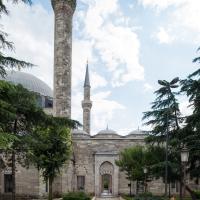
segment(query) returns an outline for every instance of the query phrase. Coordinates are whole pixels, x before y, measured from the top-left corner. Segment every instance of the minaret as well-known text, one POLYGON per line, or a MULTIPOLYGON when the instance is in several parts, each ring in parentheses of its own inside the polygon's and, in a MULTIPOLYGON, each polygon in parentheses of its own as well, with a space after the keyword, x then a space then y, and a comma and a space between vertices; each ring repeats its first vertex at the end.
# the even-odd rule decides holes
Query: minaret
POLYGON ((55 16, 55 22, 54 45, 54 98, 54 102, 53 108, 54 112, 54 116, 67 117, 71 118, 71 71, 72 49, 72 22, 73 14, 75 10, 76 6, 76 0, 51 0, 55 16))
POLYGON ((89 134, 90 134, 90 112, 92 105, 92 101, 90 99, 90 87, 91 89, 90 85, 89 74, 88 64, 87 62, 86 70, 84 86, 84 100, 82 101, 83 115, 83 130, 89 134))

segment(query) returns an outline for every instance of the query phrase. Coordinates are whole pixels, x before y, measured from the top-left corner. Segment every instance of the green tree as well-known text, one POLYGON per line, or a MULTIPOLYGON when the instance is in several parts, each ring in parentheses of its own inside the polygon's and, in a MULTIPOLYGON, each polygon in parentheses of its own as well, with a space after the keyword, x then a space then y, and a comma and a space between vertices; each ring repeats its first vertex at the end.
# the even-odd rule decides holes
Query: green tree
MULTIPOLYGON (((33 131, 34 126, 42 121, 45 117, 45 113, 37 105, 35 94, 31 92, 24 88, 20 85, 14 85, 5 81, 0 81, 0 130, 1 136, 4 140, 4 146, 12 155, 12 160, 13 192, 13 199, 15 199, 15 175, 16 155, 19 160, 24 161, 24 157, 26 150, 25 144, 23 140, 25 136, 33 131)), ((3 145, 3 143, 0 144, 3 145)))
POLYGON ((41 171, 45 181, 49 181, 49 200, 52 200, 53 197, 52 192, 52 185, 55 178, 60 172, 61 167, 68 161, 71 155, 71 137, 70 128, 75 128, 80 123, 64 118, 58 118, 50 116, 42 126, 37 126, 34 131, 31 135, 29 135, 30 139, 27 140, 30 141, 29 147, 30 145, 29 157, 30 161, 41 171))
MULTIPOLYGON (((3 78, 6 74, 6 69, 10 69, 15 68, 19 69, 24 68, 30 67, 34 66, 30 63, 23 61, 17 59, 9 56, 5 55, 4 51, 10 51, 14 50, 14 48, 13 43, 7 40, 7 38, 8 34, 5 32, 1 30, 0 31, 0 44, 1 48, 0 53, 0 76, 3 76, 3 78)), ((4 14, 8 15, 9 13, 9 12, 3 0, 0 0, 0 17, 4 14)), ((31 4, 31 0, 9 0, 9 1, 14 3, 23 2, 29 4, 31 4)))
POLYGON ((120 170, 125 172, 128 180, 133 181, 138 181, 136 182, 143 181, 144 181, 145 175, 143 170, 146 165, 145 152, 143 147, 141 146, 135 146, 137 147, 132 147, 125 149, 121 152, 120 153, 119 160, 116 160, 116 165, 120 167, 119 168, 120 170))
MULTIPOLYGON (((188 76, 187 79, 181 81, 181 91, 185 93, 189 99, 189 106, 192 110, 192 114, 188 116, 186 116, 186 122, 185 120, 186 126, 183 128, 182 133, 182 142, 186 145, 189 150, 190 155, 189 160, 189 170, 191 178, 195 178, 197 181, 200 177, 200 69, 197 69, 197 70, 188 76)), ((200 57, 198 57, 193 60, 194 62, 198 62, 200 61, 200 57)))
POLYGON ((155 92, 156 98, 154 102, 152 102, 151 110, 143 113, 143 120, 146 120, 145 125, 151 125, 152 130, 150 131, 151 135, 147 139, 147 143, 157 143, 162 145, 164 144, 166 145, 165 156, 165 162, 162 164, 165 165, 165 195, 167 195, 167 181, 171 182, 175 180, 168 180, 173 176, 169 176, 173 171, 171 166, 179 164, 181 170, 180 151, 180 147, 181 143, 179 141, 176 136, 179 134, 180 124, 183 120, 179 109, 179 104, 176 96, 177 96, 178 92, 176 91, 179 86, 179 78, 175 78, 169 82, 165 80, 160 80, 158 81, 160 88, 155 92), (169 156, 179 158, 178 163, 172 165, 169 161, 169 156))

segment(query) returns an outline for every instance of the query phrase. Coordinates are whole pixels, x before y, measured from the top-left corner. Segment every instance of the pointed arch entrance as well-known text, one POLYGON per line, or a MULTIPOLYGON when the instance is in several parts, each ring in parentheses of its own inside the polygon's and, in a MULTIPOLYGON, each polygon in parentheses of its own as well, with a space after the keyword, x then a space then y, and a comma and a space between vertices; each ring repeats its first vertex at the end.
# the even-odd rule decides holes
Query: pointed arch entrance
POLYGON ((113 152, 97 152, 95 155, 95 196, 118 196, 119 191, 118 190, 119 169, 115 164, 115 160, 119 159, 118 158, 118 154, 113 152))
POLYGON ((101 194, 104 195, 112 195, 113 190, 112 186, 114 170, 114 166, 110 162, 106 161, 107 162, 102 163, 102 166, 101 164, 99 171, 100 169, 100 176, 101 174, 100 178, 101 180, 100 179, 101 185, 100 185, 101 187, 101 194))

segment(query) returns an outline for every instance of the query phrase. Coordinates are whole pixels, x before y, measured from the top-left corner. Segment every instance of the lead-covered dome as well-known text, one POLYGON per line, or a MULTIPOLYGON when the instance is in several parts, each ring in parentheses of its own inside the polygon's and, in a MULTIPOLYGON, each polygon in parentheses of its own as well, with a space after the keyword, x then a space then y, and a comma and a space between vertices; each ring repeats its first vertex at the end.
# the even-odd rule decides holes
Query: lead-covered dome
POLYGON ((53 97, 53 92, 49 86, 44 82, 36 77, 30 74, 24 72, 14 71, 8 71, 6 76, 5 79, 4 78, 0 78, 0 79, 4 80, 11 82, 15 84, 20 84, 27 89, 31 91, 39 94, 43 96, 49 97, 53 97))
POLYGON ((110 129, 107 128, 107 129, 99 131, 98 134, 117 134, 114 130, 110 129))

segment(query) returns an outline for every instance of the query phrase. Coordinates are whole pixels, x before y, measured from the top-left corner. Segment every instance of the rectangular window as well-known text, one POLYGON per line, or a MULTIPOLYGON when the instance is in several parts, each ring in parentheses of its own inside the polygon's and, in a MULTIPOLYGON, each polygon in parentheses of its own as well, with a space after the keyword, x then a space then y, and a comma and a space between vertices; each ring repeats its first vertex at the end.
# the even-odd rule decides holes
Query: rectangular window
POLYGON ((10 174, 4 174, 4 187, 5 193, 9 193, 12 192, 12 175, 10 174))
POLYGON ((84 191, 85 189, 85 176, 77 176, 77 189, 81 191, 84 191))

